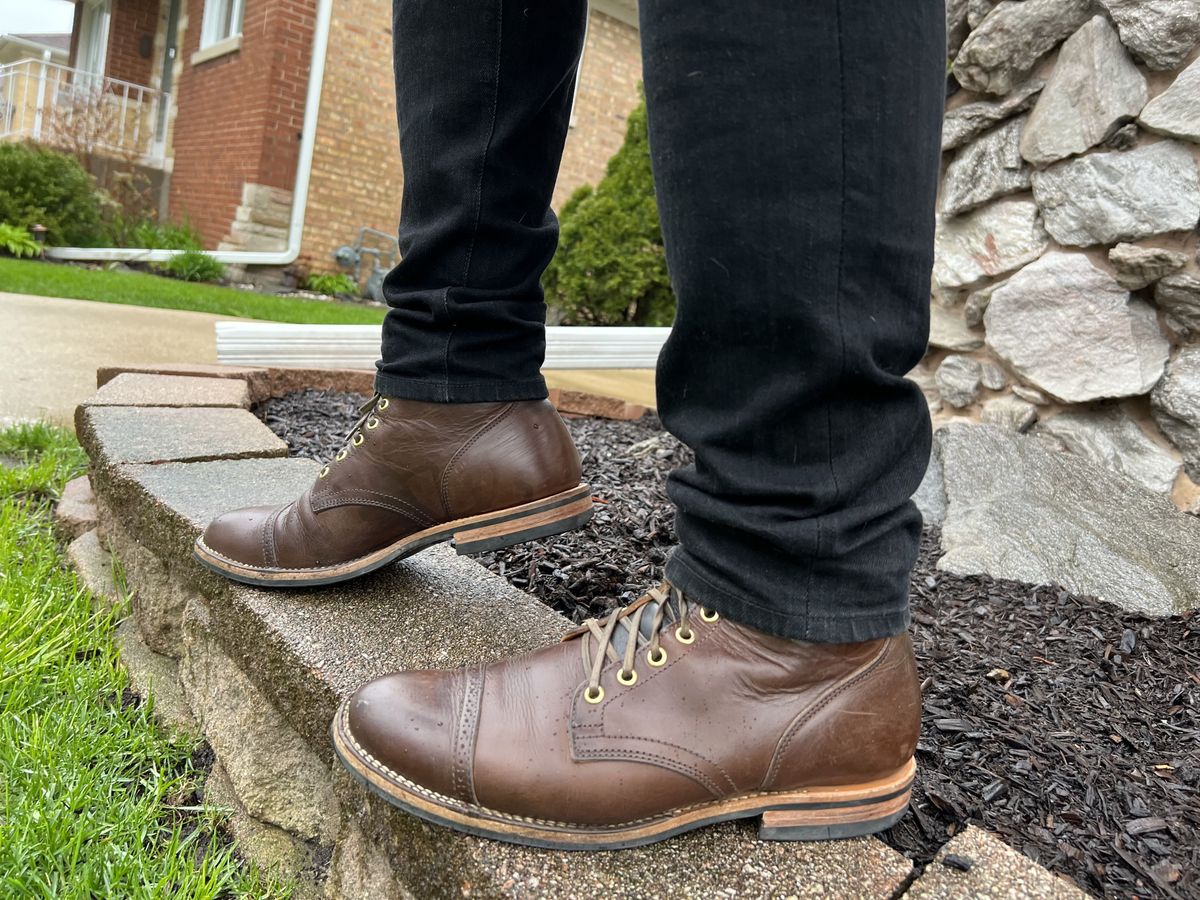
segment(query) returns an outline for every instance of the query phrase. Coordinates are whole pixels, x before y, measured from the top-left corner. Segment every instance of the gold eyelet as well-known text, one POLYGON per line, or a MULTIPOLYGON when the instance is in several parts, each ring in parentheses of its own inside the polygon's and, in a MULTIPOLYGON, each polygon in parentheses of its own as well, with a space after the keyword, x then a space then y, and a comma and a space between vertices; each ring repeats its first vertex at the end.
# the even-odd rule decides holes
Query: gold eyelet
POLYGON ((619 669, 617 673, 617 680, 623 685, 630 686, 636 683, 638 677, 636 670, 630 670, 628 674, 628 679, 626 678, 626 674, 623 669, 619 669))
POLYGON ((604 698, 604 690, 602 686, 596 686, 594 690, 590 687, 585 690, 584 695, 585 700, 591 704, 599 704, 604 698))
POLYGON ((376 408, 381 411, 387 409, 389 405, 389 398, 381 398, 376 408))
POLYGON ((656 655, 654 651, 648 651, 646 656, 648 664, 653 667, 662 667, 667 661, 668 656, 665 648, 659 647, 656 655))
POLYGON ((712 623, 718 621, 720 617, 719 613, 715 611, 711 611, 701 607, 700 612, 701 620, 707 623, 712 623))
POLYGON ((365 440, 364 436, 360 433, 356 433, 352 440, 353 446, 360 446, 365 440))
POLYGON ((373 416, 366 422, 366 428, 372 430, 378 427, 380 420, 373 416))
POLYGON ((339 461, 343 460, 347 456, 348 452, 346 448, 342 448, 335 456, 335 460, 339 461))
POLYGON ((329 465, 325 465, 321 470, 318 477, 321 479, 325 478, 328 474, 330 470, 329 465))
POLYGON ((681 628, 677 627, 674 632, 676 639, 683 644, 692 644, 695 639, 695 632, 689 628, 686 638, 684 635, 681 628))

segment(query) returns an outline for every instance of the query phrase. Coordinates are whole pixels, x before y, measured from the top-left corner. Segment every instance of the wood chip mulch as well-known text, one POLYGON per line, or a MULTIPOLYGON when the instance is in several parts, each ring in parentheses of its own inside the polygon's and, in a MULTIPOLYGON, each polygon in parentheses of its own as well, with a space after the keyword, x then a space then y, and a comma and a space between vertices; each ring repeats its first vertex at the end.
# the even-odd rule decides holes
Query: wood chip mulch
MULTIPOLYGON (((924 866, 947 840, 970 823, 978 825, 1090 893, 1111 897, 1200 898, 1200 618, 1193 614, 1152 619, 1056 588, 937 572, 938 533, 927 528, 911 588, 914 642, 924 681, 924 730, 918 753, 919 775, 909 816, 880 837, 924 866)), ((674 539, 673 513, 664 489, 666 472, 691 460, 690 452, 667 434, 652 415, 633 423, 581 418, 568 421, 598 502, 595 518, 583 530, 478 557, 481 563, 578 622, 630 601, 659 579, 674 539)), ((257 410, 267 424, 288 441, 293 454, 325 459, 338 448, 362 397, 310 391, 269 401, 257 410)))

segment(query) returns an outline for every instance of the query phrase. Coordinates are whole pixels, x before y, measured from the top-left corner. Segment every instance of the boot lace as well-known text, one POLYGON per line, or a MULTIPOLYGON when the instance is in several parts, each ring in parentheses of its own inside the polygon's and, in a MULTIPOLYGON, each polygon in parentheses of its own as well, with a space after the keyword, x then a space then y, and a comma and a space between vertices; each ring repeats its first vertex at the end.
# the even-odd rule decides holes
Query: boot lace
POLYGON ((645 650, 644 661, 652 668, 662 667, 668 660, 668 652, 661 644, 661 636, 667 626, 674 625, 674 636, 681 644, 691 644, 696 638, 689 618, 696 610, 703 621, 711 623, 719 619, 718 613, 690 603, 679 589, 667 583, 650 590, 637 601, 600 619, 588 619, 575 634, 580 635, 584 668, 590 677, 583 697, 590 703, 600 703, 604 697, 604 690, 599 681, 607 661, 621 663, 616 675, 619 684, 630 686, 637 682, 636 662, 639 652, 645 650))
POLYGON ((354 448, 360 446, 365 440, 364 431, 373 430, 381 423, 376 413, 388 409, 389 399, 376 393, 358 409, 359 417, 343 439, 343 445, 335 455, 334 460, 322 468, 318 477, 324 479, 329 473, 332 465, 345 459, 354 448))

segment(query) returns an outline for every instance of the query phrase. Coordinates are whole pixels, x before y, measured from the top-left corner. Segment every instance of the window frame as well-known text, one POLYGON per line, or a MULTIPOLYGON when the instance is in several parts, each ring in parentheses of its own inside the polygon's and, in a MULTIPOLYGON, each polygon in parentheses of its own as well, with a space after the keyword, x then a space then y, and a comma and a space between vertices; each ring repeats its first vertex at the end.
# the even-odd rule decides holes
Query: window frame
POLYGON ((205 0, 202 21, 199 47, 201 51, 236 42, 240 45, 242 33, 244 10, 244 0, 205 0), (228 24, 228 33, 224 33, 226 20, 228 24))

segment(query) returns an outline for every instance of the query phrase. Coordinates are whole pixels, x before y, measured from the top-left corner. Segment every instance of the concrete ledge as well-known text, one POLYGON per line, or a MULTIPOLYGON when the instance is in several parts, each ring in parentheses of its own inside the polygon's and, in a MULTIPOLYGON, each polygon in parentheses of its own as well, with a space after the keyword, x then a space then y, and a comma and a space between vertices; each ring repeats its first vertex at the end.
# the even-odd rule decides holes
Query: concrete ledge
POLYGON ((90 407, 85 404, 77 409, 75 419, 77 437, 90 458, 99 466, 127 463, 157 463, 175 461, 280 457, 286 456, 287 446, 247 410, 214 408, 181 409, 130 406, 110 407, 90 407))
POLYGON ((85 402, 86 406, 199 407, 216 407, 249 408, 250 396, 247 382, 241 379, 123 373, 118 375, 100 388, 85 402))

